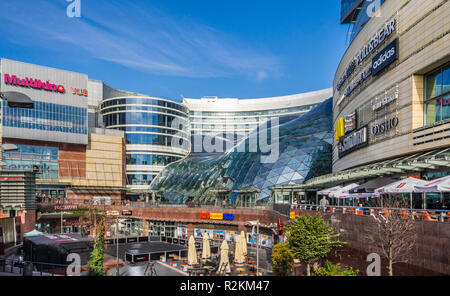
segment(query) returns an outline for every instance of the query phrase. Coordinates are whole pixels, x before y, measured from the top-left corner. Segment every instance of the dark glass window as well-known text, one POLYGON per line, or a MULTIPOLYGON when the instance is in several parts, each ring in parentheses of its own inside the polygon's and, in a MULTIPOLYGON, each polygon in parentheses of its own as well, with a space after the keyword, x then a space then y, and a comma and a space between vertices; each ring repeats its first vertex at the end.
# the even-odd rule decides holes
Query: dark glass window
POLYGON ((430 74, 425 77, 425 121, 427 125, 431 124, 445 120, 450 119, 450 64, 448 64, 436 71, 430 74))

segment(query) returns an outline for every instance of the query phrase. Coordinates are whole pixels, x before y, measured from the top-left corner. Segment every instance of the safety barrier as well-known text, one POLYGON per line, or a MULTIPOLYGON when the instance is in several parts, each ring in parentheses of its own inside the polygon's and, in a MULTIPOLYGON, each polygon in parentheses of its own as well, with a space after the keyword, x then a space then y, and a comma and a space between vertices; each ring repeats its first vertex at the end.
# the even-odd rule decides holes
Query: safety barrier
POLYGON ((301 210, 314 211, 326 213, 336 213, 358 215, 363 216, 367 216, 374 215, 378 213, 382 213, 383 215, 387 215, 391 211, 399 211, 405 219, 421 220, 426 221, 439 222, 446 223, 450 223, 450 211, 446 210, 428 210, 418 209, 396 208, 363 207, 339 206, 327 206, 323 207, 319 205, 312 205, 302 204, 300 205, 292 205, 291 212, 297 210, 301 210))

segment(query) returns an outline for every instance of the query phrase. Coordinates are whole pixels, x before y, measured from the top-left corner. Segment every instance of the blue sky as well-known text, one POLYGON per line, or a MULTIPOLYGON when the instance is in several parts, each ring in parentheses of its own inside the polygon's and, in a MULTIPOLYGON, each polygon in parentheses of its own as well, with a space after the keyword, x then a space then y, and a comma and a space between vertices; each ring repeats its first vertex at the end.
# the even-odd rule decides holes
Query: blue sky
POLYGON ((334 74, 346 47, 345 41, 347 27, 339 24, 340 0, 317 1, 293 0, 274 1, 238 0, 219 1, 215 0, 136 0, 132 1, 106 0, 81 0, 81 18, 68 18, 65 10, 70 3, 65 0, 16 0, 0 2, 0 36, 0 56, 6 58, 88 74, 91 79, 102 80, 114 87, 179 101, 181 97, 199 98, 205 96, 256 98, 286 95, 316 90, 331 87, 334 74))

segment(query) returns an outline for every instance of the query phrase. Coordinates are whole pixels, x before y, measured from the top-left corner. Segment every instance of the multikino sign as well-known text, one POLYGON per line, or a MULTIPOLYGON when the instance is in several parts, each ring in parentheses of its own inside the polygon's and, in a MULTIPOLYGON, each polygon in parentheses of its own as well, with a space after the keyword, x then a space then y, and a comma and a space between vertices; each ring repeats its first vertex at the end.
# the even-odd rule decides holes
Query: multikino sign
POLYGON ((339 158, 341 158, 346 155, 354 151, 367 145, 368 143, 367 130, 367 126, 365 126, 360 129, 346 136, 340 141, 339 140, 338 146, 339 158))
POLYGON ((60 93, 64 93, 65 89, 63 85, 59 85, 48 82, 50 81, 43 82, 40 80, 26 77, 22 79, 14 75, 5 74, 4 77, 4 83, 7 85, 13 85, 31 88, 37 89, 41 89, 54 92, 60 93))

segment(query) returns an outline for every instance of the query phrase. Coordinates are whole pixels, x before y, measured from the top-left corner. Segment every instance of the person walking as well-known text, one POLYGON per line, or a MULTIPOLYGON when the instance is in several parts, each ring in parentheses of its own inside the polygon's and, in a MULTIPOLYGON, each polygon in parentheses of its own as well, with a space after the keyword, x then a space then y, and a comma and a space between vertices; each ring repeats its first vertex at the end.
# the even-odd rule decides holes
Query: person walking
POLYGON ((320 205, 322 209, 322 212, 325 213, 326 211, 326 207, 329 206, 329 203, 325 196, 323 196, 323 197, 320 201, 320 205))

